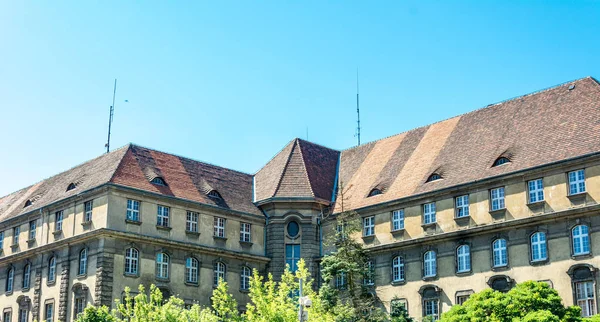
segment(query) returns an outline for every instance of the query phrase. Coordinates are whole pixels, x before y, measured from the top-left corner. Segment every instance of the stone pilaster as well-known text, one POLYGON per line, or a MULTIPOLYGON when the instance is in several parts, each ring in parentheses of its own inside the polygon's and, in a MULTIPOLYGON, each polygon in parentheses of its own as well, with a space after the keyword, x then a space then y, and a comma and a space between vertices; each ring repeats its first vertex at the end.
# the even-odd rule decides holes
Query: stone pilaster
POLYGON ((99 253, 97 259, 96 277, 95 292, 95 305, 98 306, 105 305, 111 308, 112 300, 113 283, 114 263, 114 255, 109 253, 99 253))
POLYGON ((69 289, 69 283, 70 263, 68 259, 61 263, 61 279, 59 299, 58 312, 58 321, 66 321, 67 319, 68 301, 69 289))
POLYGON ((38 268, 35 270, 34 291, 33 303, 32 312, 32 319, 35 321, 39 321, 40 307, 41 290, 42 280, 42 268, 38 268))

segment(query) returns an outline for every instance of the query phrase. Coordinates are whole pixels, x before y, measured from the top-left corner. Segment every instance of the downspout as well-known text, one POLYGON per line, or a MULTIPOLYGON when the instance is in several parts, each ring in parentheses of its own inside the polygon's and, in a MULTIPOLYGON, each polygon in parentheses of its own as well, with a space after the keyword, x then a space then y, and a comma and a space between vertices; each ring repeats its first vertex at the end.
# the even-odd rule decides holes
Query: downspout
POLYGON ((267 229, 269 222, 269 217, 267 213, 261 208, 261 211, 265 217, 265 224, 264 233, 264 237, 263 241, 265 246, 264 247, 264 256, 268 258, 267 253, 267 229))

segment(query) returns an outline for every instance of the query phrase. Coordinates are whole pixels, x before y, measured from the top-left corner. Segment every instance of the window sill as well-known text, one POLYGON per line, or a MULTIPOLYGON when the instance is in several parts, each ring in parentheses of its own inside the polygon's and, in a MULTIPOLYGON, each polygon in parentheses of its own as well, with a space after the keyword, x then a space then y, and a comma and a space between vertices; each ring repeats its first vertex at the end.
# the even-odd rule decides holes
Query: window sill
POLYGON ((577 194, 571 194, 567 195, 567 198, 572 199, 576 199, 585 198, 587 195, 588 194, 587 191, 583 191, 585 192, 575 193, 577 194))
POLYGON ((23 292, 26 292, 30 290, 30 287, 24 287, 20 290, 23 292))
POLYGON ((48 281, 47 283, 47 286, 52 286, 56 285, 56 280, 52 281, 48 281))
POLYGON ((227 237, 213 236, 213 238, 215 241, 219 241, 224 242, 227 240, 227 237))
POLYGON ((87 278, 87 273, 83 274, 80 274, 76 275, 76 279, 81 280, 87 278))
POLYGON ((491 269, 492 271, 497 272, 502 271, 506 271, 510 269, 508 265, 504 265, 506 266, 493 266, 491 269))
POLYGON ((362 236, 363 241, 368 242, 370 242, 374 240, 375 239, 375 235, 374 234, 372 235, 366 236, 362 236))
POLYGON ((239 292, 241 293, 248 294, 250 292, 249 289, 240 289, 239 292))
POLYGON ((455 222, 460 223, 466 223, 470 222, 471 217, 468 215, 466 216, 458 217, 454 217, 455 222))
POLYGON ((493 217, 495 218, 504 217, 506 213, 506 208, 501 208, 503 209, 491 210, 490 209, 489 214, 493 217))
POLYGON ((425 281, 429 281, 436 280, 438 279, 438 275, 433 275, 435 276, 426 276, 422 277, 422 280, 425 281))
POLYGON ((187 286, 194 287, 199 287, 199 283, 187 282, 187 281, 183 283, 187 286))
POLYGON ((155 279, 157 282, 168 283, 170 282, 170 279, 168 278, 155 277, 155 279))
POLYGON ((249 241, 240 241, 240 244, 241 246, 250 247, 253 245, 253 242, 249 241))
POLYGON ((85 221, 81 223, 81 226, 84 227, 90 227, 92 225, 92 221, 85 221))
POLYGON ((573 259, 586 259, 591 258, 593 257, 590 251, 589 253, 581 254, 572 254, 571 257, 573 259))
POLYGON ((56 230, 51 233, 55 236, 63 235, 62 234, 62 230, 56 230))
POLYGON ((403 228, 395 230, 390 231, 392 232, 390 233, 395 236, 400 235, 402 235, 404 233, 405 229, 403 228))
POLYGON ((170 231, 172 228, 173 227, 158 225, 156 225, 156 228, 160 230, 170 231))
POLYGON ((6 294, 4 295, 9 296, 13 294, 13 291, 9 291, 4 293, 6 294))
POLYGON ((528 201, 527 206, 531 208, 532 207, 540 207, 544 205, 546 201, 545 200, 541 200, 539 201, 533 202, 529 202, 528 201))
POLYGON ((391 284, 393 286, 398 286, 406 284, 406 281, 404 280, 400 280, 402 281, 392 281, 391 284))
POLYGON ((188 237, 192 237, 197 238, 200 236, 200 232, 190 231, 185 231, 185 233, 188 237))
POLYGON ((139 275, 138 274, 134 274, 124 273, 123 275, 124 277, 133 278, 139 278, 139 275))
POLYGON ((30 246, 36 242, 36 239, 35 238, 27 240, 27 244, 30 246))
POLYGON ((435 228, 437 223, 438 222, 433 222, 431 223, 424 223, 420 226, 424 229, 435 228))
POLYGON ((472 270, 467 270, 469 271, 462 271, 458 272, 457 270, 456 275, 457 276, 461 277, 464 276, 468 276, 473 274, 472 270))
POLYGON ((138 225, 138 226, 142 224, 142 222, 140 221, 138 221, 127 219, 126 218, 125 223, 134 225, 138 225))
POLYGON ((541 266, 549 263, 549 259, 547 257, 546 259, 538 260, 532 261, 534 260, 530 260, 530 265, 535 266, 541 266))
POLYGON ((10 246, 13 251, 19 248, 19 244, 13 244, 10 246))

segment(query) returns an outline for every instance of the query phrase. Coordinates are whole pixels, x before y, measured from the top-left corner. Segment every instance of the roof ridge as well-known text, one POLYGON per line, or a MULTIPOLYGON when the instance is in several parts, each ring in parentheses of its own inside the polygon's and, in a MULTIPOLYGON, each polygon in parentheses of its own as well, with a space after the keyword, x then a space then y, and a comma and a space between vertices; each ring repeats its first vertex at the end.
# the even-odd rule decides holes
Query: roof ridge
MULTIPOLYGON (((297 138, 289 142, 284 148, 288 146, 290 143, 293 144, 289 154, 288 153, 287 159, 283 168, 279 176, 277 185, 273 193, 273 196, 275 196, 280 188, 281 186, 282 180, 285 174, 293 153, 294 149, 298 143, 298 139, 297 138)), ((277 155, 283 151, 283 149, 277 154, 277 155)))
POLYGON ((191 161, 218 168, 250 176, 254 176, 254 174, 249 173, 238 170, 225 167, 221 166, 208 162, 195 159, 177 154, 169 152, 163 151, 137 144, 133 143, 129 143, 130 146, 146 149, 152 151, 171 155, 180 158, 186 159, 191 161))
POLYGON ((297 139, 297 143, 302 160, 302 164, 304 168, 304 173, 309 184, 309 186, 311 193, 312 196, 315 197, 314 189, 313 188, 313 184, 308 174, 308 170, 306 164, 307 162, 304 156, 304 154, 302 150, 302 147, 300 143, 304 141, 298 138, 297 139))
POLYGON ((363 144, 345 149, 339 152, 344 152, 384 140, 400 135, 405 134, 411 131, 416 130, 427 127, 450 120, 454 118, 459 117, 476 112, 482 110, 500 105, 522 98, 539 94, 551 90, 556 89, 567 84, 572 83, 579 82, 586 79, 590 78, 600 85, 600 83, 591 76, 586 76, 573 80, 564 82, 548 87, 525 94, 517 96, 507 99, 499 101, 495 103, 491 103, 485 106, 460 114, 441 120, 425 125, 414 128, 395 134, 371 141, 367 142, 363 144))

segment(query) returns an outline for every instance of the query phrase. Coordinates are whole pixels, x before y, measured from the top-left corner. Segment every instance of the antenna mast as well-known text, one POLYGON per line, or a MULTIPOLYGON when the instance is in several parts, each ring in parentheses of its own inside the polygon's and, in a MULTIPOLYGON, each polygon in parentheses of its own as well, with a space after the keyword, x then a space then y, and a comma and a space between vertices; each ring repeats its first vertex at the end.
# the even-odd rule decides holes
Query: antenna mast
POLYGON ((109 119, 108 132, 108 137, 106 145, 105 144, 107 154, 110 150, 110 143, 111 131, 111 127, 113 119, 114 110, 115 102, 117 80, 116 78, 114 84, 113 99, 112 104, 110 107, 109 119))
POLYGON ((359 146, 360 144, 360 129, 361 131, 360 123, 360 119, 359 100, 359 90, 358 71, 358 67, 357 70, 357 92, 356 97, 357 117, 357 130, 356 134, 358 143, 359 146))

